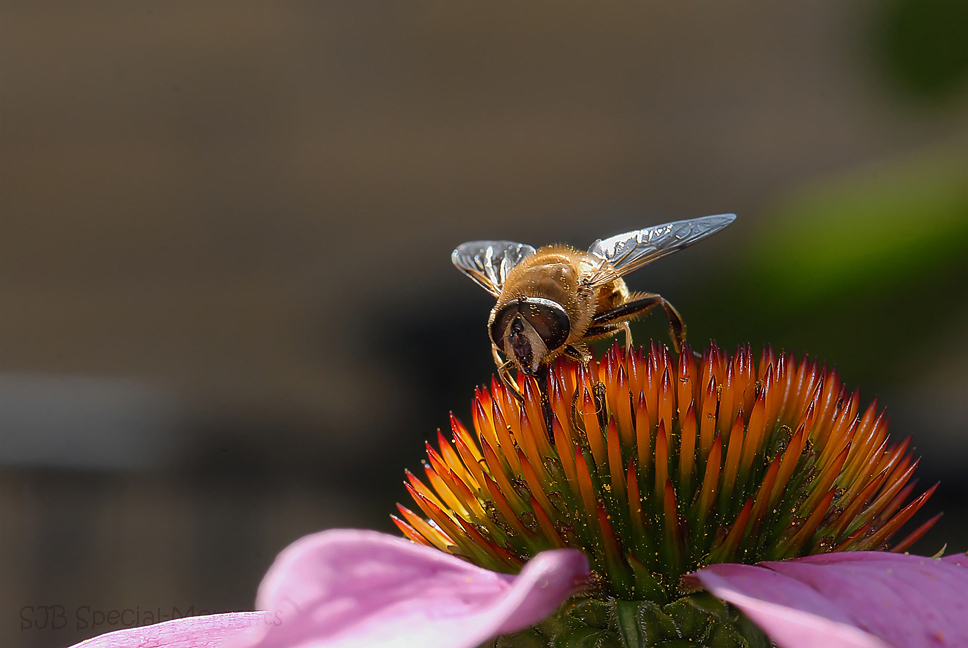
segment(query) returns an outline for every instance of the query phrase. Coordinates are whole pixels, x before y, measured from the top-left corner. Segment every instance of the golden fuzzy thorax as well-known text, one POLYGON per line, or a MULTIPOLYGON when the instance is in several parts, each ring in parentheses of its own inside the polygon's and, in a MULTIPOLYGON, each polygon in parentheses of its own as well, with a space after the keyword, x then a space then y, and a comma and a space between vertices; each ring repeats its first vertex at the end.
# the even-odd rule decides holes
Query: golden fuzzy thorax
MULTIPOLYGON (((509 301, 523 297, 541 297, 555 302, 564 308, 571 326, 566 345, 582 344, 594 316, 611 309, 629 299, 630 292, 621 277, 599 287, 591 287, 583 280, 599 266, 600 261, 585 253, 566 246, 553 245, 544 247, 524 259, 509 273, 497 302, 491 313, 488 326, 492 324, 495 316, 509 301)), ((549 362, 558 356, 565 346, 550 350, 542 362, 549 362)))

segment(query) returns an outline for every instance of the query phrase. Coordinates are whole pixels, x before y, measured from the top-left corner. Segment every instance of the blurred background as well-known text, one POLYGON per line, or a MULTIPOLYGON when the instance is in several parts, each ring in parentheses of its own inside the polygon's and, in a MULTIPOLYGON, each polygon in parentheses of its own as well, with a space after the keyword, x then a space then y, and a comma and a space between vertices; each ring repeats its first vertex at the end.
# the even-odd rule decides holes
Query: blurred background
MULTIPOLYGON (((493 299, 453 269, 448 254, 461 241, 488 238, 586 246, 597 238, 681 218, 735 211, 736 224, 708 241, 630 276, 631 288, 659 292, 679 307, 695 346, 713 338, 731 350, 744 341, 814 355, 888 409, 894 439, 914 435, 922 486, 943 481, 921 520, 942 509, 947 514, 915 551, 968 550, 968 2, 961 0, 574 3, 324 2, 2 2, 0 13, 0 646, 61 647, 111 628, 92 627, 96 610, 223 611, 251 608, 260 578, 277 552, 304 533, 342 525, 393 531, 388 516, 405 496, 402 471, 419 468, 423 446, 452 410, 467 421, 473 388, 493 372, 484 325, 493 299), (62 606, 67 623, 40 628, 43 606, 62 606)), ((666 338, 664 319, 657 313, 633 326, 639 342, 666 338)))

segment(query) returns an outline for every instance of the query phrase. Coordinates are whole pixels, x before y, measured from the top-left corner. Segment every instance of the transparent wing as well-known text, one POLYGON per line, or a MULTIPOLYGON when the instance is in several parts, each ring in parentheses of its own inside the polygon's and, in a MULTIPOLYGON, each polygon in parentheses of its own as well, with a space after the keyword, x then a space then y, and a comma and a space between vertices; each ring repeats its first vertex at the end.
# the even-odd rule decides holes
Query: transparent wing
POLYGON ((496 297, 499 296, 508 274, 522 259, 535 252, 535 248, 529 245, 508 241, 471 241, 460 245, 452 253, 452 262, 458 269, 496 297))
POLYGON ((735 214, 723 214, 673 222, 618 235, 593 243, 588 252, 591 256, 600 260, 599 268, 590 275, 589 280, 592 285, 601 285, 620 277, 660 258, 683 249, 721 230, 735 220, 735 214))

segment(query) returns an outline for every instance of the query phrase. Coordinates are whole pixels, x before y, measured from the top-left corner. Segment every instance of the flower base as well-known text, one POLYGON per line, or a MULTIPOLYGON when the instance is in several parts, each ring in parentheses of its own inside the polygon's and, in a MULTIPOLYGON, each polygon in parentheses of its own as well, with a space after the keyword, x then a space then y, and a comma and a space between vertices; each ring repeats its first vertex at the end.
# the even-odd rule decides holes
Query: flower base
POLYGON ((551 616, 536 626, 516 633, 499 637, 485 644, 482 648, 671 648, 678 647, 702 648, 768 648, 773 645, 755 625, 733 607, 706 593, 695 593, 663 606, 650 601, 627 601, 591 599, 575 599, 564 604, 551 616))

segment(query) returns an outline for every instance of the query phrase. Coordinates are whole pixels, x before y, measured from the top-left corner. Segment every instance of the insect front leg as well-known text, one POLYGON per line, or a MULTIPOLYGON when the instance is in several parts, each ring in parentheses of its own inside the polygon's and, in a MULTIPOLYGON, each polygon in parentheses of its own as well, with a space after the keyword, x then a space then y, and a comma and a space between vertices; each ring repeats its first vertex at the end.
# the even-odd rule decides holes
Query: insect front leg
POLYGON ((492 357, 496 365, 500 371, 501 366, 507 363, 505 361, 501 356, 500 351, 497 346, 492 343, 491 349, 492 351, 492 357))
POLYGON ((680 352, 685 336, 685 326, 681 317, 671 303, 658 294, 638 294, 635 299, 630 300, 610 310, 600 313, 593 318, 589 333, 600 330, 602 334, 614 331, 618 328, 617 324, 624 323, 633 318, 643 314, 656 305, 661 305, 665 312, 669 323, 671 337, 676 352, 680 352))
POLYGON ((519 388, 517 383, 509 373, 514 364, 512 360, 503 360, 500 355, 499 350, 496 346, 492 344, 492 355, 496 364, 499 378, 508 388, 512 394, 519 402, 523 402, 524 397, 519 388))

